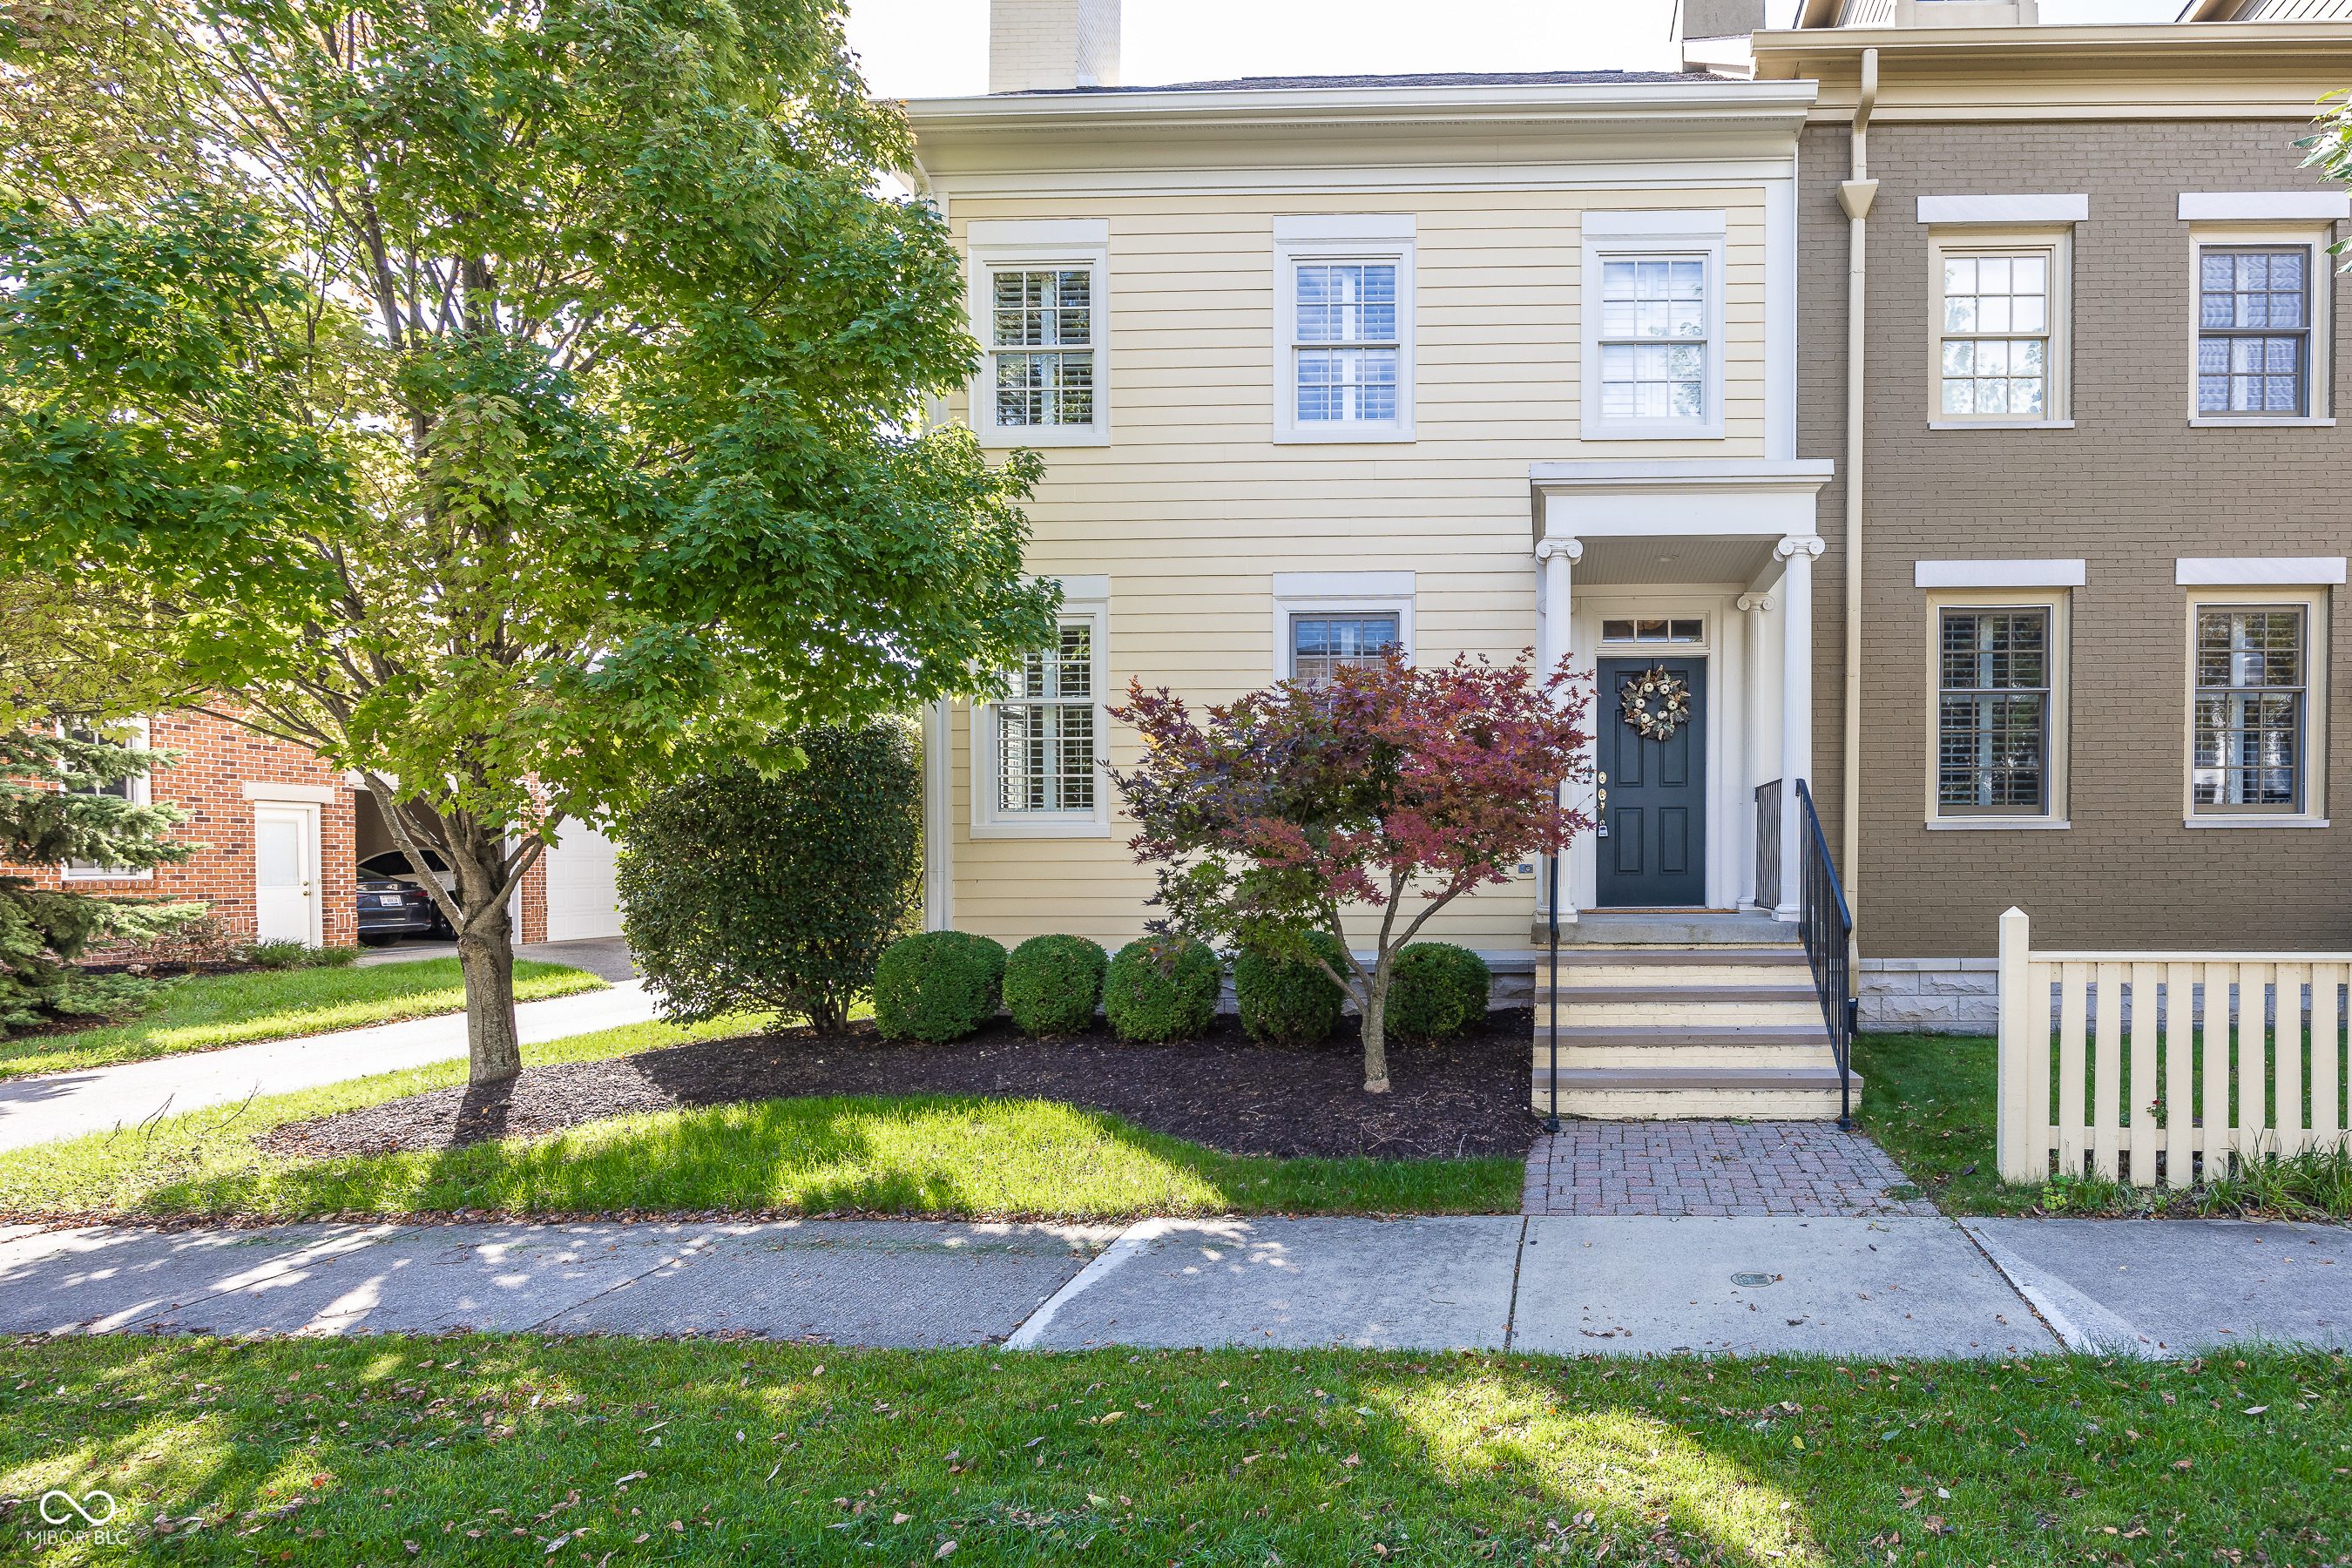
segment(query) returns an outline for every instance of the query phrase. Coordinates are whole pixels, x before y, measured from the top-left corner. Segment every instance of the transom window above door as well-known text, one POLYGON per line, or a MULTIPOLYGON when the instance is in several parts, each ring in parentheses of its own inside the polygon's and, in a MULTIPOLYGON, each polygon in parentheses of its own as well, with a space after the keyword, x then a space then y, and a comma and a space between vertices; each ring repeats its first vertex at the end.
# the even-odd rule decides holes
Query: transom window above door
POLYGON ((1705 641, 1705 622, 1703 617, 1636 617, 1607 618, 1602 621, 1601 638, 1604 642, 1646 644, 1694 644, 1705 641))
POLYGON ((1375 663, 1400 644, 1398 615, 1322 616, 1295 616, 1290 621, 1292 647, 1291 673, 1294 679, 1311 685, 1328 679, 1339 668, 1366 667, 1375 663))

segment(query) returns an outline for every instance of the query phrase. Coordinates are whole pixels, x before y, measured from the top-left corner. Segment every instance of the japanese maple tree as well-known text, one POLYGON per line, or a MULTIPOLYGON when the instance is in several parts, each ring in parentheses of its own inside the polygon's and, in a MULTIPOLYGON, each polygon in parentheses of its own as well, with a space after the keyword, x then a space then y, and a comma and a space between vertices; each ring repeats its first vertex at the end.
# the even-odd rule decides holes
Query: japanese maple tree
POLYGON ((1127 705, 1111 712, 1142 732, 1145 759, 1132 773, 1111 773, 1141 829, 1130 842, 1139 863, 1158 863, 1158 929, 1172 929, 1214 942, 1241 944, 1320 967, 1354 999, 1361 1017, 1367 1091, 1389 1089, 1382 1021, 1395 958, 1438 910, 1478 887, 1505 884, 1516 861, 1562 848, 1591 819, 1560 804, 1560 784, 1588 777, 1590 679, 1562 669, 1540 679, 1526 659, 1501 666, 1465 656, 1440 668, 1414 668, 1394 651, 1380 663, 1339 670, 1323 683, 1283 682, 1195 717, 1181 698, 1131 683, 1127 705), (1379 918, 1370 963, 1357 957, 1342 925, 1349 908, 1379 918), (1327 931, 1347 954, 1345 973, 1313 951, 1307 933, 1327 931))

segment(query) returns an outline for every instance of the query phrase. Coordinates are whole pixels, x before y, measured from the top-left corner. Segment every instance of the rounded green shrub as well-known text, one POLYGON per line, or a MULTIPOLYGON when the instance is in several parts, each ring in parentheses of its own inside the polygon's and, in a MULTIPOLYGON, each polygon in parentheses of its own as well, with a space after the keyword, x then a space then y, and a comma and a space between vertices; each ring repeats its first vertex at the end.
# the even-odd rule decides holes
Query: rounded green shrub
POLYGON ((969 1036, 997 1011, 1008 961, 1004 948, 992 939, 956 931, 931 931, 901 939, 883 952, 876 970, 873 992, 877 1026, 883 1037, 943 1043, 969 1036))
POLYGON ((656 794, 623 826, 615 877, 625 931, 645 979, 669 1020, 687 1023, 751 1011, 805 1016, 818 1036, 845 1032, 855 999, 870 989, 883 951, 909 930, 921 896, 921 777, 913 731, 902 721, 886 721, 860 728, 818 726, 789 738, 806 765, 764 777, 746 763, 679 779, 656 794))
POLYGON ((1003 1002, 1023 1034, 1036 1037, 1076 1034, 1091 1026, 1102 993, 1108 955, 1100 945, 1084 937, 1045 934, 1022 942, 1006 961, 1003 984, 1003 1002))
POLYGON ((1160 1043, 1197 1038, 1207 1031, 1213 1018, 1222 981, 1222 964, 1213 950, 1190 937, 1153 936, 1125 945, 1111 961, 1105 984, 1104 1010, 1117 1037, 1125 1043, 1160 1043))
MULTIPOLYGON (((1245 947, 1234 959, 1234 980, 1240 1021, 1252 1040, 1280 1046, 1309 1046, 1328 1038, 1338 1026, 1347 993, 1315 963, 1286 959, 1245 947)), ((1307 942, 1315 953, 1340 973, 1346 973, 1346 955, 1339 942, 1326 931, 1308 931, 1307 942)))
POLYGON ((1486 963, 1469 950, 1450 943, 1430 942, 1410 944, 1394 962, 1383 1017, 1386 1037, 1408 1042, 1430 1042, 1458 1034, 1485 1019, 1492 975, 1486 963))

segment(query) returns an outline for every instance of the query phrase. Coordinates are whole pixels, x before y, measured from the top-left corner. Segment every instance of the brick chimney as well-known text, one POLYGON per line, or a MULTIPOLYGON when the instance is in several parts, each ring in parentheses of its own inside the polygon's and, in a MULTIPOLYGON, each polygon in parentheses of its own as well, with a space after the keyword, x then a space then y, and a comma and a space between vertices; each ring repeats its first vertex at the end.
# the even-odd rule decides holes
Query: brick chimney
POLYGON ((1120 0, 991 0, 990 90, 991 94, 1119 85, 1120 0))

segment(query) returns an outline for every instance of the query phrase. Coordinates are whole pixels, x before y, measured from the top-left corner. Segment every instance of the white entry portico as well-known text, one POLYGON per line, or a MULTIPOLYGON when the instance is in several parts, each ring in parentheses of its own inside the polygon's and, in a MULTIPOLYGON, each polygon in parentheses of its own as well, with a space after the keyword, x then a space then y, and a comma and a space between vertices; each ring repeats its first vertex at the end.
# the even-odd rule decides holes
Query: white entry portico
MULTIPOLYGON (((1601 661, 1666 651, 1627 630, 1663 622, 1675 628, 1674 657, 1705 662, 1709 717, 1701 740, 1705 782, 1705 908, 1759 909, 1759 819, 1778 824, 1780 887, 1762 889, 1766 907, 1784 921, 1796 918, 1799 815, 1793 785, 1811 773, 1812 636, 1811 563, 1825 548, 1816 531, 1816 493, 1833 473, 1828 460, 1667 460, 1534 463, 1530 468, 1535 549, 1539 564, 1539 645, 1546 668, 1567 656, 1575 669, 1597 676, 1601 661), (1778 783, 1778 811, 1759 811, 1758 788, 1778 783)), ((1601 839, 1590 834, 1578 839, 1565 866, 1562 919, 1595 905, 1601 839)), ((1616 692, 1596 690, 1592 727, 1618 723, 1616 692)))

